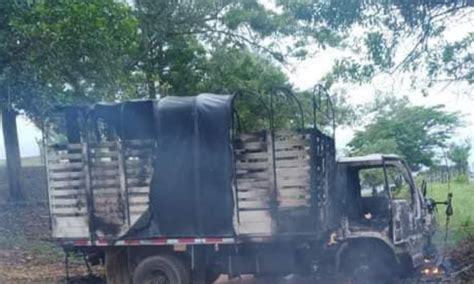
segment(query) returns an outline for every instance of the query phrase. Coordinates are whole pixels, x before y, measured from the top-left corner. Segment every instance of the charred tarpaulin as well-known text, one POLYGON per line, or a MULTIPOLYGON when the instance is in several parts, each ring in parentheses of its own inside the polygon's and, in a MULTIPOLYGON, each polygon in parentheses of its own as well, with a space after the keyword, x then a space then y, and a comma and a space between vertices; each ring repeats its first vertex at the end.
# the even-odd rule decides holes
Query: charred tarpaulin
POLYGON ((112 141, 118 139, 125 140, 146 139, 150 139, 154 138, 153 100, 138 100, 136 101, 129 101, 121 103, 100 103, 89 106, 82 105, 72 106, 58 107, 58 110, 63 111, 65 116, 67 138, 69 143, 112 141))

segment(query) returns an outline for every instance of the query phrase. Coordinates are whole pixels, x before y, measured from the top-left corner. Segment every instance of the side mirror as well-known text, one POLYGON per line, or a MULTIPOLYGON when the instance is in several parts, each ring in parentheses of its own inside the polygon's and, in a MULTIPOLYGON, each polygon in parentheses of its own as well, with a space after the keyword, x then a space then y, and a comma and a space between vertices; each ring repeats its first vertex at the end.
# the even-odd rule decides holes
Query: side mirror
POLYGON ((422 180, 421 186, 421 190, 423 197, 426 197, 427 193, 427 182, 424 180, 422 180))

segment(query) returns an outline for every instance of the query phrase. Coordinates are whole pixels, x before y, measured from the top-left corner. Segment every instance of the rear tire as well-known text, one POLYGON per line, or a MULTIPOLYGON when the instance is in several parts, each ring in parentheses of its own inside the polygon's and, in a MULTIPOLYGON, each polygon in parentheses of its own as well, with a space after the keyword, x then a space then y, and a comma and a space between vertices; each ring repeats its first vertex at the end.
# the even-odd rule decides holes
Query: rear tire
POLYGON ((140 262, 133 274, 133 284, 190 284, 190 271, 184 263, 177 257, 169 255, 163 255, 159 256, 155 256, 149 257, 140 262))

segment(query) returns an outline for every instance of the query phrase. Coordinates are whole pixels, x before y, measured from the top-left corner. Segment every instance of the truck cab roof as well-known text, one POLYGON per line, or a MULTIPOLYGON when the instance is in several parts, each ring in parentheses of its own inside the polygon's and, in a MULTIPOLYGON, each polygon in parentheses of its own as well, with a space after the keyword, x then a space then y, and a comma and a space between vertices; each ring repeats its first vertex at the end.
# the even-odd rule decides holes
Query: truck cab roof
POLYGON ((362 156, 346 157, 338 158, 337 163, 342 164, 355 164, 372 165, 376 166, 377 165, 381 165, 383 162, 383 160, 401 160, 401 157, 397 155, 393 154, 371 154, 362 156))

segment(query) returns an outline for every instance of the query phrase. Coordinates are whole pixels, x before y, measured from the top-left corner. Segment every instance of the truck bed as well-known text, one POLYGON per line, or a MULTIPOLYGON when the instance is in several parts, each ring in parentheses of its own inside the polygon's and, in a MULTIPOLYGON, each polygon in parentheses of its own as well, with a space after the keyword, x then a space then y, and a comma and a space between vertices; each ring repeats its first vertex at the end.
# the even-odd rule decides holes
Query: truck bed
POLYGON ((240 134, 234 143, 235 179, 233 190, 235 209, 234 224, 235 238, 226 236, 219 238, 202 236, 186 238, 156 238, 145 240, 119 240, 137 221, 148 208, 150 184, 153 172, 153 161, 155 144, 154 140, 137 140, 74 144, 53 145, 48 148, 47 157, 48 184, 53 232, 54 239, 77 241, 76 245, 145 244, 200 243, 232 243, 241 237, 246 238, 271 237, 278 234, 302 234, 314 232, 315 216, 319 216, 315 189, 324 187, 315 180, 314 175, 323 174, 325 150, 328 142, 312 132, 282 131, 275 133, 275 142, 268 130, 254 133, 240 134), (310 146, 316 143, 320 147, 310 146), (312 178, 312 166, 315 171, 312 178))

